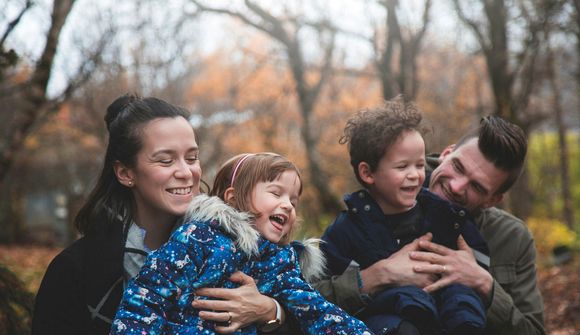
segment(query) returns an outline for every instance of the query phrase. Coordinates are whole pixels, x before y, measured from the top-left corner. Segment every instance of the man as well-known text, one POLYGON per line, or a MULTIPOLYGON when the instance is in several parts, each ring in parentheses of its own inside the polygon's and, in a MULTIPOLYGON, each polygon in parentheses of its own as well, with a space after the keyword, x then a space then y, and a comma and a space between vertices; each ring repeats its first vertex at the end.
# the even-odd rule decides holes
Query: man
POLYGON ((487 304, 487 334, 544 334, 542 298, 536 284, 535 253, 533 238, 522 221, 493 206, 499 203, 521 173, 527 149, 526 139, 520 128, 498 117, 487 117, 482 119, 480 125, 468 133, 455 145, 447 147, 438 157, 432 156, 427 159, 431 175, 426 181, 431 191, 442 198, 465 207, 472 214, 481 233, 487 241, 490 252, 490 273, 479 266, 473 252, 460 236, 457 251, 429 242, 430 234, 406 246, 398 252, 362 270, 352 263, 343 274, 315 284, 322 294, 349 312, 355 314, 366 306, 365 295, 370 295, 392 286, 413 285, 424 288, 429 293, 452 284, 462 284, 475 290, 487 304))

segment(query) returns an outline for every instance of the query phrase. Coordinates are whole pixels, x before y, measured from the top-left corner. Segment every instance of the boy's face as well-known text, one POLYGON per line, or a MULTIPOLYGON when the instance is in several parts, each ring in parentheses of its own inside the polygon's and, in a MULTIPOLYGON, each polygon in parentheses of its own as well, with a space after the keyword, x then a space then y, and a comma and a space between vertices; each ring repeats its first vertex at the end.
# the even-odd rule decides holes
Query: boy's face
POLYGON ((369 185, 368 188, 370 193, 381 208, 384 214, 394 214, 404 212, 412 208, 416 202, 416 197, 420 190, 425 178, 425 145, 422 137, 417 131, 412 130, 403 132, 398 140, 387 150, 381 159, 375 171, 370 171, 370 167, 363 161, 359 166, 359 173, 362 179, 369 185))
POLYGON ((264 238, 273 243, 279 243, 282 237, 289 233, 296 220, 296 207, 298 203, 301 183, 299 176, 295 171, 287 170, 280 175, 277 179, 270 182, 259 182, 254 188, 252 196, 252 205, 259 215, 255 221, 256 228, 264 238))

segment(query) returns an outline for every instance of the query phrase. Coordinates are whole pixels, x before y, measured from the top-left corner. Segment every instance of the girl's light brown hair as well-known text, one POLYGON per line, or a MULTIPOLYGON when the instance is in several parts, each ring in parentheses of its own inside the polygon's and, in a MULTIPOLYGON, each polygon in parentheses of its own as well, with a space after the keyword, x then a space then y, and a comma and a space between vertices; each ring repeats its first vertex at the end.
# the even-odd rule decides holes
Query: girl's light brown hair
MULTIPOLYGON (((223 164, 216 175, 210 195, 217 196, 225 201, 225 193, 228 188, 233 187, 233 199, 228 202, 229 205, 241 211, 251 213, 257 217, 259 215, 252 203, 252 194, 255 187, 259 182, 270 182, 276 180, 284 171, 292 171, 296 172, 300 181, 299 195, 301 195, 303 189, 301 176, 297 167, 285 157, 274 153, 262 152, 263 153, 245 154, 240 154, 230 159, 223 164)), ((288 244, 292 231, 296 226, 296 222, 292 228, 290 233, 281 239, 280 244, 288 244)))

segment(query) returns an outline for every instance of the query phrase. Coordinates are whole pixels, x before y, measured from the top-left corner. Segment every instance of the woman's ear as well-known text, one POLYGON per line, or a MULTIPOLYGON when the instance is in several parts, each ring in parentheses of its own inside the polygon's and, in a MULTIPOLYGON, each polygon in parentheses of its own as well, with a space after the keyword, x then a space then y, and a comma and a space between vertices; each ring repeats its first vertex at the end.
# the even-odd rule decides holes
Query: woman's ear
POLYGON ((234 193, 234 189, 233 187, 229 187, 225 190, 224 195, 224 202, 231 205, 234 201, 235 200, 234 193))
POLYGON ((360 162, 358 166, 358 173, 361 180, 365 183, 369 185, 375 184, 374 183, 374 178, 372 170, 369 164, 365 162, 360 162))
POLYGON ((121 184, 127 187, 131 187, 134 186, 134 175, 132 170, 120 162, 119 161, 115 161, 113 165, 114 170, 116 177, 120 184, 121 184))

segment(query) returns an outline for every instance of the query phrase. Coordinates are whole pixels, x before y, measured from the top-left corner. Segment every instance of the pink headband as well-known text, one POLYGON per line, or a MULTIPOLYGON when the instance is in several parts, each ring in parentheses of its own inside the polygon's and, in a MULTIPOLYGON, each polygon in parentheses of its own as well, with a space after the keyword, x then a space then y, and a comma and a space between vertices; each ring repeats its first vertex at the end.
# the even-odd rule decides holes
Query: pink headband
POLYGON ((231 181, 230 187, 233 187, 234 181, 238 170, 242 164, 248 157, 253 156, 253 154, 247 154, 239 160, 236 165, 233 171, 231 181))

